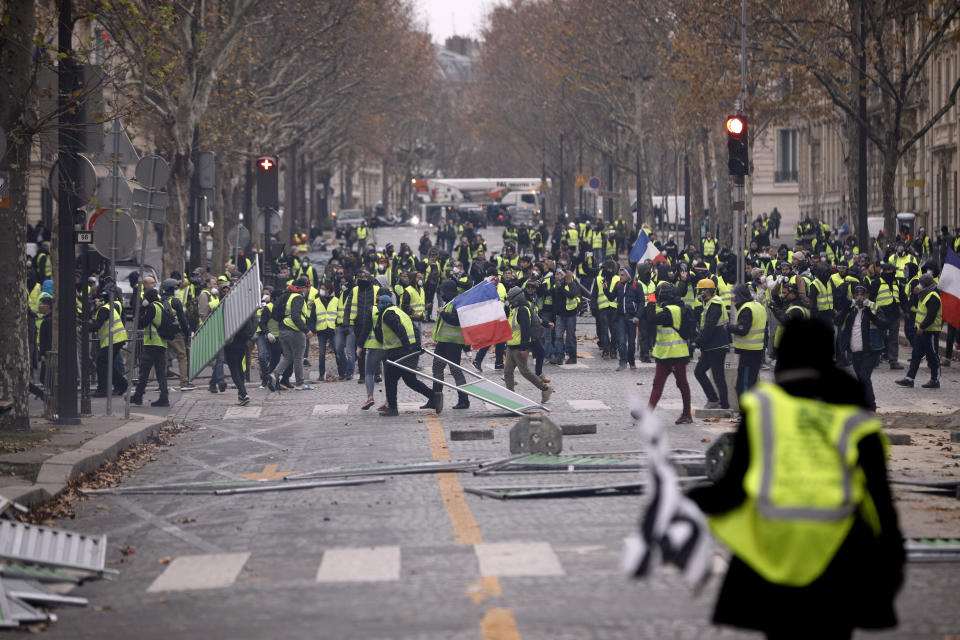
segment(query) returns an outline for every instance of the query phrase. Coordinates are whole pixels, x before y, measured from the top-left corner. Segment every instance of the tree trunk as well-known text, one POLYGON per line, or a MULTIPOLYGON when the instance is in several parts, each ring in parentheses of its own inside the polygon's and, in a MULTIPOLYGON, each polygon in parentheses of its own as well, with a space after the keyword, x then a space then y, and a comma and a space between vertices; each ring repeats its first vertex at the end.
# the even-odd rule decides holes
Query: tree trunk
POLYGON ((716 237, 719 241, 721 246, 732 246, 732 219, 731 215, 730 178, 724 169, 724 164, 720 160, 723 156, 722 152, 723 146, 722 134, 718 130, 715 135, 711 136, 715 155, 715 178, 717 186, 716 194, 717 216, 710 216, 716 226, 716 237))
MULTIPOLYGON (((189 228, 189 216, 191 208, 190 195, 190 181, 192 166, 188 152, 174 152, 171 164, 170 176, 167 183, 168 199, 168 207, 165 226, 162 259, 162 273, 185 269, 186 250, 185 240, 188 236, 184 228, 189 228)), ((204 251, 201 245, 201 255, 193 257, 197 265, 203 265, 204 251)))
POLYGON ((715 179, 713 169, 713 157, 710 142, 708 129, 702 128, 700 136, 701 153, 703 162, 702 168, 703 168, 702 174, 707 182, 706 187, 707 198, 706 207, 708 209, 709 223, 708 228, 716 229, 717 223, 717 213, 715 191, 713 187, 713 183, 715 179))
POLYGON ((896 177, 896 172, 899 161, 898 144, 888 144, 882 155, 882 170, 881 187, 885 242, 893 243, 897 233, 897 203, 895 195, 896 177))
POLYGON ((692 149, 687 156, 689 164, 690 176, 690 202, 687 206, 691 212, 690 224, 691 228, 689 229, 691 241, 694 245, 699 246, 699 231, 701 222, 703 218, 704 203, 703 184, 703 173, 699 155, 696 149, 692 149))
POLYGON ((0 67, 3 71, 5 87, 11 91, 0 100, 0 126, 7 132, 9 147, 0 164, 0 170, 9 171, 9 208, 1 211, 0 216, 5 221, 4 233, 0 234, 0 289, 4 294, 6 326, 4 331, 0 331, 0 409, 0 431, 29 430, 28 385, 30 370, 30 352, 28 348, 28 324, 31 320, 28 313, 25 269, 28 181, 31 151, 31 134, 22 131, 22 116, 27 106, 18 97, 26 98, 30 93, 33 40, 36 29, 36 2, 12 2, 5 5, 0 15, 5 20, 4 31, 6 39, 0 41, 0 67))

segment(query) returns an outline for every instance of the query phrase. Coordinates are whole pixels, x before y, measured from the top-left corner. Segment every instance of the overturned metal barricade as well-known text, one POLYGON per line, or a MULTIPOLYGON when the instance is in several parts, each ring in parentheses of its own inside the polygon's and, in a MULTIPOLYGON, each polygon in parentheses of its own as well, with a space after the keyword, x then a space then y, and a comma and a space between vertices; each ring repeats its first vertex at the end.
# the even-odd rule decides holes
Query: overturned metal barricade
POLYGON ((384 359, 385 363, 468 395, 493 405, 517 415, 522 416, 530 412, 549 412, 548 408, 489 380, 471 370, 446 359, 427 349, 409 354, 394 361, 384 359), (459 386, 453 383, 433 377, 423 372, 407 366, 403 361, 407 359, 421 354, 425 354, 463 372, 467 376, 474 381, 459 386))

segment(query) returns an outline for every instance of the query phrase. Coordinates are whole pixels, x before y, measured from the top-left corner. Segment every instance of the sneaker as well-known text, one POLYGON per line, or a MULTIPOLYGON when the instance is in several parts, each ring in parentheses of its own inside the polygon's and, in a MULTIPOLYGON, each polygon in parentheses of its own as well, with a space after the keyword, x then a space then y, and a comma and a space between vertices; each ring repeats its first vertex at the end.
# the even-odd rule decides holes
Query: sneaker
POLYGON ((375 378, 375 382, 378 383, 382 382, 382 377, 380 374, 376 374, 375 378))
POLYGON ((452 408, 456 410, 468 409, 470 406, 470 404, 468 400, 462 400, 452 407, 452 408))
POLYGON ((629 365, 629 369, 631 370, 635 370, 636 368, 636 367, 635 363, 630 363, 629 365))
POLYGON ((219 382, 218 388, 221 393, 225 392, 227 389, 227 385, 225 382, 221 382, 220 384, 219 382))
POLYGON ((389 408, 388 404, 385 403, 376 409, 378 410, 376 411, 381 412, 386 410, 389 408))
POLYGON ((616 370, 618 372, 623 371, 627 369, 627 365, 624 363, 620 363, 616 370))
POLYGON ((304 358, 303 361, 303 366, 307 366, 307 367, 311 366, 311 365, 308 358, 304 358))
POLYGON ((951 361, 948 359, 943 358, 941 362, 941 366, 944 367, 951 367, 951 361))
POLYGON ((541 391, 541 400, 540 404, 545 404, 548 402, 554 391, 552 387, 548 386, 541 391))
POLYGON ((577 359, 571 357, 566 360, 564 364, 570 365, 573 364, 577 364, 577 359))
POLYGON ((395 417, 399 416, 398 408, 394 407, 387 407, 378 413, 382 417, 395 417))
POLYGON ((210 393, 216 394, 218 391, 217 387, 215 384, 211 384, 208 388, 210 393))
POLYGON ((644 363, 651 363, 654 361, 648 356, 641 356, 641 362, 644 363))
POLYGON ((277 378, 275 374, 271 373, 267 379, 268 387, 271 392, 276 392, 278 387, 277 378))
POLYGON ((890 363, 890 369, 893 370, 900 370, 904 369, 904 365, 898 362, 894 361, 890 363))
POLYGON ((438 392, 433 394, 432 405, 433 410, 437 415, 441 414, 444 404, 442 392, 438 392))
POLYGON ((914 380, 908 378, 905 378, 894 381, 899 386, 906 387, 910 387, 910 388, 914 387, 914 380))
POLYGON ((502 370, 504 369, 504 365, 502 364, 496 364, 494 368, 496 370, 502 370))
POLYGON ((691 415, 687 413, 688 414, 682 414, 675 422, 675 424, 686 424, 693 423, 693 419, 691 415))
POLYGON ((311 386, 309 382, 305 381, 301 386, 302 391, 303 390, 312 390, 313 387, 311 386))
POLYGON ((362 410, 369 410, 375 403, 375 401, 373 397, 369 397, 366 401, 361 407, 362 410))
POLYGON ((250 400, 249 396, 244 395, 246 396, 240 396, 238 402, 239 406, 245 406, 249 404, 250 400))
POLYGON ((153 407, 169 407, 170 405, 167 397, 162 396, 157 400, 149 404, 153 407))
POLYGON ((142 405, 143 402, 142 395, 135 394, 130 397, 130 400, 131 404, 138 405, 138 406, 142 405))
POLYGON ((478 372, 482 372, 482 367, 481 363, 475 361, 472 363, 474 367, 478 372))
POLYGON ((931 380, 930 381, 921 385, 922 388, 931 389, 939 389, 940 385, 939 380, 931 380))
POLYGON ((544 375, 540 373, 539 378, 543 383, 548 384, 552 381, 544 375))
POLYGON ((197 389, 198 388, 194 385, 188 384, 187 385, 183 385, 179 387, 179 391, 184 392, 192 391, 197 389))
POLYGON ((363 384, 365 380, 364 381, 364 376, 358 376, 357 384, 363 384))
POLYGON ((719 401, 709 401, 704 405, 704 409, 716 409, 721 407, 719 406, 721 406, 719 401))

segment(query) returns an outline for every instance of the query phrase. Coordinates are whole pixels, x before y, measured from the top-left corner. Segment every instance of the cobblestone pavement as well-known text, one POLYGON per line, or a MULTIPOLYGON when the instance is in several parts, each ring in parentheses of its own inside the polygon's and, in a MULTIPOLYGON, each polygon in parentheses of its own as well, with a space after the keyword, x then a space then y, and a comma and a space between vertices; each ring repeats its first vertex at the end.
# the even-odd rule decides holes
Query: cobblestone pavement
MULTIPOLYGON (((120 570, 119 580, 90 583, 79 591, 91 600, 91 607, 59 611, 60 621, 45 632, 52 638, 306 638, 421 639, 742 638, 757 637, 709 625, 718 577, 697 597, 691 594, 676 574, 666 570, 643 582, 628 581, 617 570, 622 539, 634 529, 644 498, 637 496, 500 502, 464 493, 464 487, 588 482, 601 476, 473 476, 465 473, 394 476, 379 484, 227 496, 130 495, 97 497, 81 503, 69 528, 110 535, 109 566, 120 570), (130 544, 136 548, 131 556, 119 552, 130 544)), ((183 395, 171 415, 191 427, 124 485, 274 477, 344 465, 501 457, 508 454, 508 432, 515 420, 477 401, 466 411, 445 410, 439 417, 415 408, 424 401, 401 385, 401 417, 386 419, 359 408, 365 396, 360 385, 350 382, 316 383, 313 390, 272 394, 253 385, 249 407, 236 407, 234 392, 212 395, 202 390, 183 395), (493 428, 493 440, 451 441, 450 430, 493 428)), ((639 364, 637 371, 615 373, 616 362, 601 360, 592 341, 582 340, 578 367, 546 367, 556 392, 549 405, 557 424, 597 423, 598 434, 564 438, 564 452, 633 450, 640 446, 626 409, 632 394, 648 397, 654 366, 639 364)), ((901 628, 876 637, 944 639, 960 633, 960 572, 954 564, 909 565, 906 585, 898 600, 901 628)), ((904 390, 892 384, 898 373, 881 368, 874 377, 882 412, 944 413, 956 409, 957 370, 946 370, 942 391, 904 390)), ((936 497, 917 502, 902 496, 899 505, 908 535, 960 535, 956 499, 936 497)), ((678 392, 670 382, 656 413, 670 424, 671 446, 704 450, 731 422, 697 420, 693 425, 672 426, 681 406, 678 392)), ((915 428, 915 446, 893 448, 894 468, 930 475, 953 473, 951 454, 927 440, 944 432, 915 428)), ((690 373, 695 408, 706 401, 690 373)), ((485 362, 486 375, 498 382, 491 354, 485 362)), ((517 391, 529 394, 535 390, 521 379, 517 391)), ((592 321, 583 319, 582 333, 592 334, 592 321)), ((602 476, 618 483, 630 475, 602 476)), ((447 390, 448 408, 456 396, 447 390)))

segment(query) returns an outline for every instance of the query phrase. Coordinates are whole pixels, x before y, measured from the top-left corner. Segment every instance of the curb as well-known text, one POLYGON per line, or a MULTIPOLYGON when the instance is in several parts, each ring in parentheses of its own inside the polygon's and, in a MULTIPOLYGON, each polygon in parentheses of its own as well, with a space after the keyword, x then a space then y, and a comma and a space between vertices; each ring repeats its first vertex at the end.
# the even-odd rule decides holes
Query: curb
POLYGON ((52 457, 42 464, 35 482, 31 485, 0 487, 0 495, 29 507, 33 507, 52 499, 66 488, 68 483, 82 474, 93 471, 132 445, 141 443, 160 430, 163 425, 167 423, 168 417, 156 422, 156 416, 145 414, 130 414, 139 416, 141 420, 129 422, 107 433, 102 434, 86 442, 79 448, 52 457))

